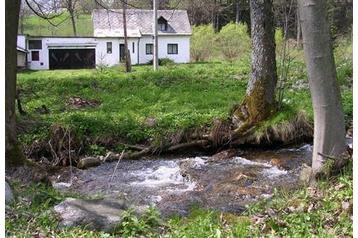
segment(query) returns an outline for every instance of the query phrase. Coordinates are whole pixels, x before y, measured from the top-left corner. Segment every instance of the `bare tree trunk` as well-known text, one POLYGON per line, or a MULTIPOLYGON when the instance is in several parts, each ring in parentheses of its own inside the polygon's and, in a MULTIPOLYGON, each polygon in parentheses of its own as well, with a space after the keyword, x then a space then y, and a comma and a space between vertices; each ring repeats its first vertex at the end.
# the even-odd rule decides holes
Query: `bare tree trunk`
POLYGON ((297 15, 296 13, 297 17, 296 21, 297 23, 297 46, 298 48, 302 48, 301 35, 302 35, 301 28, 300 18, 298 6, 297 9, 297 15))
POLYGON ((76 22, 75 15, 76 1, 78 0, 67 0, 66 2, 67 6, 66 7, 70 15, 71 22, 72 24, 73 32, 74 36, 77 36, 76 22))
POLYGON ((16 133, 16 116, 15 109, 16 87, 16 76, 17 54, 16 48, 17 42, 17 35, 19 15, 20 6, 21 0, 6 0, 5 3, 5 46, 6 44, 5 51, 5 87, 6 91, 5 96, 5 143, 5 157, 6 167, 22 165, 24 162, 24 156, 20 147, 17 140, 16 133))
POLYGON ((339 88, 336 77, 336 69, 334 59, 327 15, 326 0, 299 0, 300 19, 302 26, 302 31, 305 59, 307 67, 310 88, 314 112, 314 143, 312 163, 313 175, 319 173, 322 168, 325 159, 322 155, 338 156, 344 152, 346 148, 345 141, 345 131, 344 116, 341 102, 341 98, 339 88))
POLYGON ((235 21, 238 25, 240 22, 240 0, 236 0, 236 12, 235 21))
POLYGON ((263 1, 259 0, 250 0, 251 16, 252 51, 251 68, 251 77, 247 89, 245 97, 242 103, 234 112, 233 119, 237 124, 239 131, 244 129, 265 119, 271 115, 275 109, 275 91, 277 80, 274 33, 273 10, 272 0, 263 1))
POLYGON ((123 22, 124 40, 124 48, 125 64, 126 72, 131 72, 130 56, 128 48, 128 44, 127 29, 126 12, 127 4, 126 0, 122 0, 122 4, 123 18, 123 22))
POLYGON ((158 0, 153 0, 153 39, 154 43, 153 46, 153 67, 154 71, 158 69, 158 28, 157 10, 158 6, 158 0))
POLYGON ((76 22, 74 14, 74 12, 72 11, 70 12, 72 25, 74 36, 77 36, 76 22))
POLYGON ((20 34, 24 34, 24 15, 22 14, 21 13, 19 17, 20 29, 20 34))

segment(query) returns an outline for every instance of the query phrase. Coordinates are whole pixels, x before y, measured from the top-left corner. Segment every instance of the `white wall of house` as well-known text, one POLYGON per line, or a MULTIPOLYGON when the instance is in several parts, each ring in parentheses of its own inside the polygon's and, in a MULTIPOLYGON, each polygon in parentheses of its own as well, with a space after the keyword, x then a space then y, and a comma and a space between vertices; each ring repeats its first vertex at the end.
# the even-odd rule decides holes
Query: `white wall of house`
POLYGON ((49 69, 49 49, 64 49, 69 48, 74 49, 89 48, 95 49, 97 44, 96 39, 91 37, 86 38, 78 37, 80 38, 52 37, 29 37, 28 40, 42 40, 42 49, 32 49, 28 48, 29 53, 28 54, 28 64, 30 69, 37 70, 45 70, 49 69), (32 59, 32 51, 39 51, 39 61, 33 61, 32 59))
POLYGON ((17 51, 17 67, 21 68, 25 68, 26 66, 26 55, 27 55, 26 53, 21 51, 17 51))
POLYGON ((22 48, 25 49, 26 49, 26 35, 18 35, 17 38, 17 46, 22 48))
MULTIPOLYGON (((45 70, 49 69, 49 49, 95 49, 96 55, 96 65, 101 65, 112 66, 120 64, 120 44, 124 44, 123 38, 105 37, 29 37, 28 40, 42 40, 42 49, 29 49, 24 36, 18 35, 18 46, 24 45, 24 48, 28 49, 29 52, 27 58, 29 68, 35 70, 45 70), (39 60, 37 61, 32 60, 32 51, 39 51, 39 60), (107 42, 112 42, 112 53, 107 52, 107 42)), ((158 39, 159 49, 158 54, 159 58, 169 58, 178 63, 188 63, 190 60, 190 36, 166 36, 160 35, 158 39), (178 54, 168 54, 168 44, 178 44, 178 54)), ((139 38, 128 38, 128 47, 131 57, 131 61, 133 65, 138 64, 144 64, 153 59, 153 55, 146 55, 146 44, 153 43, 152 36, 143 36, 139 38)))
MULTIPOLYGON (((96 49, 96 65, 101 65, 99 64, 110 66, 112 66, 120 64, 120 44, 124 44, 124 40, 123 39, 115 38, 96 38, 96 39, 98 43, 96 49), (107 42, 112 42, 112 53, 107 53, 107 42)), ((138 62, 137 58, 138 59, 137 55, 138 51, 138 44, 137 46, 138 39, 136 38, 129 38, 128 41, 128 48, 130 52, 131 60, 132 64, 137 64, 138 62), (133 48, 134 45, 134 50, 133 48)))
MULTIPOLYGON (((158 35, 158 58, 168 58, 172 60, 177 63, 190 63, 190 36, 185 35, 181 36, 177 35, 167 35, 169 36, 162 35, 158 35), (168 54, 168 44, 178 44, 178 54, 168 54)), ((148 35, 149 36, 143 36, 140 38, 139 49, 141 54, 140 55, 139 63, 144 64, 153 59, 153 55, 146 55, 146 44, 152 44, 153 40, 152 36, 148 35)))

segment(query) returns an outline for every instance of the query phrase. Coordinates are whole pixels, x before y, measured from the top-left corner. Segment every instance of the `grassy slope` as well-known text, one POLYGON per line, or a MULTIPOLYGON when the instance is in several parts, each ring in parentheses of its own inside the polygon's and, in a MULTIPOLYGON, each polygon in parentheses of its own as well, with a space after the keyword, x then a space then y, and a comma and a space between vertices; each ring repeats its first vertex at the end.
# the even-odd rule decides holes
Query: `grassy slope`
POLYGON ((69 195, 60 193, 46 186, 33 184, 29 186, 17 184, 14 187, 19 200, 7 207, 6 218, 6 231, 8 236, 19 237, 31 237, 37 233, 40 237, 46 237, 56 235, 56 237, 118 237, 144 237, 138 235, 143 234, 147 237, 160 237, 184 238, 230 237, 234 238, 245 237, 353 237, 352 213, 351 206, 353 199, 353 176, 352 163, 341 174, 328 180, 319 181, 317 186, 300 189, 296 191, 279 191, 272 198, 257 202, 249 207, 245 213, 239 216, 231 214, 212 211, 207 211, 195 208, 187 218, 175 217, 165 222, 158 222, 159 217, 156 211, 151 209, 142 217, 138 219, 130 211, 124 215, 124 223, 119 224, 114 234, 108 234, 101 232, 93 232, 80 227, 66 230, 61 230, 58 226, 58 220, 50 209, 57 204, 69 195))
MULTIPOLYGON (((65 13, 55 18, 51 21, 55 24, 62 22, 59 26, 53 26, 46 20, 36 16, 30 16, 24 19, 24 34, 27 34, 37 36, 74 36, 71 21, 68 17, 69 14, 65 13)), ((93 36, 93 26, 92 22, 91 15, 79 15, 76 20, 77 34, 79 36, 93 36)))
POLYGON ((158 72, 153 72, 149 66, 142 66, 134 67, 134 73, 125 74, 117 69, 111 69, 103 73, 92 70, 29 72, 18 74, 20 88, 23 90, 23 99, 25 108, 30 114, 50 123, 58 123, 72 126, 80 133, 90 136, 120 136, 134 142, 147 138, 161 131, 175 131, 179 129, 200 126, 210 123, 214 117, 225 117, 230 106, 241 99, 245 90, 246 80, 238 81, 234 77, 242 68, 229 64, 217 64, 203 64, 181 65, 164 67, 158 72), (65 104, 71 96, 78 96, 88 99, 98 99, 102 104, 97 108, 73 109, 65 104), (52 111, 49 115, 37 116, 34 109, 44 104, 52 111), (147 117, 156 118, 157 125, 154 129, 143 125, 147 117))
MULTIPOLYGON (((57 124, 73 128, 77 134, 92 138, 104 137, 112 137, 121 138, 130 143, 135 143, 172 132, 209 125, 214 118, 226 118, 231 107, 236 103, 240 102, 244 95, 250 70, 248 60, 243 59, 232 63, 225 62, 217 63, 186 64, 180 65, 164 66, 157 72, 153 72, 150 66, 134 66, 134 72, 125 75, 118 66, 102 72, 94 70, 67 70, 26 72, 18 74, 18 80, 19 86, 22 90, 22 99, 24 108, 33 119, 44 122, 40 127, 33 127, 29 133, 21 134, 20 138, 22 142, 28 144, 37 139, 46 139, 50 125, 57 124), (93 108, 74 109, 67 105, 68 101, 71 96, 77 96, 87 99, 95 99, 101 102, 100 106, 93 108), (52 113, 41 115, 36 112, 36 108, 46 105, 52 113), (146 125, 146 118, 155 118, 156 124, 153 128, 146 125)), ((289 120, 298 111, 305 111, 308 117, 312 119, 312 108, 308 90, 288 89, 285 94, 284 110, 268 121, 265 125, 277 124, 289 120)), ((347 117, 352 117, 352 91, 343 89, 343 98, 347 117)), ((297 72, 301 72, 299 67, 304 67, 302 62, 296 66, 297 72)), ((305 75, 301 74, 296 76, 304 79, 305 75)))

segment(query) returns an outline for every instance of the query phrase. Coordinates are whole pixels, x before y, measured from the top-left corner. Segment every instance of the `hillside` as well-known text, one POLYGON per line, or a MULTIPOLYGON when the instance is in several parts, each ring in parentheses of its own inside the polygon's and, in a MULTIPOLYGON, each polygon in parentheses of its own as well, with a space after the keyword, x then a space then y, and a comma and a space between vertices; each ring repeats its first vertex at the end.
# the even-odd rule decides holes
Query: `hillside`
MULTIPOLYGON (((37 16, 30 16, 25 18, 23 22, 23 32, 21 32, 21 21, 19 24, 19 33, 27 34, 37 36, 73 36, 72 24, 69 18, 67 13, 51 20, 55 25, 59 24, 57 27, 50 24, 48 21, 37 16)), ((92 22, 91 15, 79 15, 76 20, 77 20, 76 24, 77 28, 78 36, 93 36, 93 27, 92 22)))

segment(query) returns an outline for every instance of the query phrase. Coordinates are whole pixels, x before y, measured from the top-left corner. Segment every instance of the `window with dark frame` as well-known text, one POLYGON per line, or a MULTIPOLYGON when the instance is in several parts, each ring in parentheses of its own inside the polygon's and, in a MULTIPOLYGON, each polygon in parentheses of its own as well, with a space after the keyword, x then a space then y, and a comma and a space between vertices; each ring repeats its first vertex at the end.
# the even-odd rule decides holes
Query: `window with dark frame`
POLYGON ((42 40, 29 40, 28 43, 29 49, 42 49, 42 40))
POLYGON ((107 42, 107 52, 108 54, 112 54, 112 42, 107 42))
POLYGON ((135 44, 136 43, 132 42, 132 53, 136 52, 135 51, 135 44))
POLYGON ((153 44, 146 44, 146 54, 148 55, 152 55, 153 53, 153 44))
POLYGON ((34 61, 39 61, 39 51, 31 51, 31 60, 34 61))
POLYGON ((165 23, 159 23, 158 26, 160 31, 166 31, 167 29, 167 24, 165 23))
POLYGON ((168 44, 168 54, 178 54, 178 44, 168 44))

